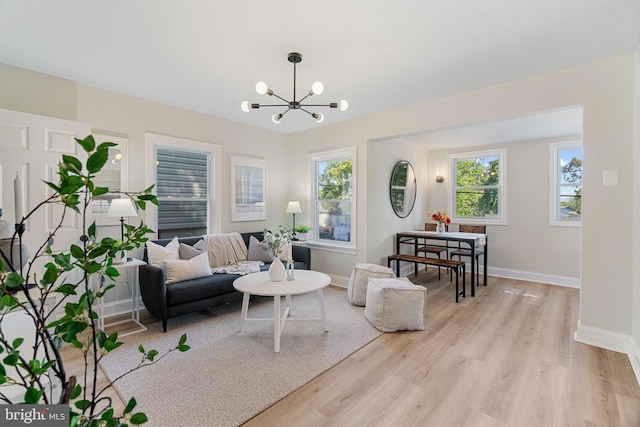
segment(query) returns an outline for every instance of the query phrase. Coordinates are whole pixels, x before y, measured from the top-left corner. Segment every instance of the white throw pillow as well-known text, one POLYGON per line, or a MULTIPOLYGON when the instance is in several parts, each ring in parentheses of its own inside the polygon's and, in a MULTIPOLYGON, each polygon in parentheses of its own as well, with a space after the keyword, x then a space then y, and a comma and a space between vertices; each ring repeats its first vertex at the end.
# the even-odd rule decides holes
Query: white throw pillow
POLYGON ((167 260, 164 262, 164 266, 166 273, 166 284, 169 284, 186 280, 198 278, 212 275, 211 269, 209 265, 208 254, 205 252, 197 256, 188 260, 167 260))
POLYGON ((179 242, 177 237, 175 237, 165 246, 160 245, 149 241, 147 243, 147 257, 151 265, 162 268, 165 261, 170 260, 179 260, 179 242))
POLYGON ((272 252, 263 248, 257 238, 251 235, 249 240, 248 255, 248 261, 261 261, 265 263, 270 263, 274 260, 274 256, 272 252))

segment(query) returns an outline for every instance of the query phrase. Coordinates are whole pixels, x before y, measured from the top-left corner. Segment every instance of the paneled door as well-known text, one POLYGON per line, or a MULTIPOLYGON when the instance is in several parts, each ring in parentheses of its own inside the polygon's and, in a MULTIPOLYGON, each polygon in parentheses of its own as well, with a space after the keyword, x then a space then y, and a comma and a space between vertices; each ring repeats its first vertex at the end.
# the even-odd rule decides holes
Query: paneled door
MULTIPOLYGON (((18 173, 21 177, 24 195, 24 216, 53 193, 42 181, 58 182, 58 164, 64 154, 73 155, 85 161, 84 151, 80 148, 73 138, 83 138, 91 133, 91 126, 87 124, 7 110, 0 109, 0 148, 1 206, 4 212, 2 219, 16 223, 14 181, 18 173)), ((49 204, 29 218, 23 238, 31 254, 41 246, 47 235, 59 225, 63 207, 49 204)), ((72 243, 80 244, 83 231, 82 217, 68 209, 54 240, 53 250, 67 250, 72 243)), ((45 261, 44 259, 36 266, 41 268, 45 261)), ((86 225, 90 225, 90 215, 86 225)))

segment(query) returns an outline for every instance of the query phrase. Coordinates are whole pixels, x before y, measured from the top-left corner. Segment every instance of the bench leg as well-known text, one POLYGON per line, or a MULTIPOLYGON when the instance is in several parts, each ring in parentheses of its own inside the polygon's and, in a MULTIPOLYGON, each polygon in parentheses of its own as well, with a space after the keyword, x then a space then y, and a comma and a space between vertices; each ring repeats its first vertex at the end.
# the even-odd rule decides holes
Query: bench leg
MULTIPOLYGON (((459 277, 458 270, 456 267, 455 271, 456 279, 456 293, 455 298, 457 304, 459 301, 459 294, 460 296, 459 287, 459 277)), ((453 268, 449 270, 451 271, 454 270, 453 268)))

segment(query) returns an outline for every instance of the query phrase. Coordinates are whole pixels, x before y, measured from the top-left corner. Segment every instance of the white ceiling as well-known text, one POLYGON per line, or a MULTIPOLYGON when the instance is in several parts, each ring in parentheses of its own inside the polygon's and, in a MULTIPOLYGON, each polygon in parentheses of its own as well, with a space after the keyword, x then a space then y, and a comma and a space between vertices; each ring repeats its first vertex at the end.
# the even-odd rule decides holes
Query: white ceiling
POLYGON ((325 83, 325 93, 310 100, 322 104, 346 98, 351 106, 346 113, 319 107, 313 111, 325 113, 327 124, 592 61, 633 51, 640 38, 640 1, 636 0, 469 0, 447 1, 423 0, 326 0, 321 2, 245 0, 239 1, 171 0, 0 0, 0 59, 2 63, 57 76, 77 82, 289 134, 321 125, 301 111, 292 111, 276 126, 269 118, 281 109, 262 109, 244 113, 239 108, 243 100, 272 104, 275 99, 257 95, 253 87, 258 80, 265 80, 276 93, 291 101, 293 89, 293 68, 286 58, 288 52, 297 51, 304 56, 297 68, 298 99, 316 79, 325 83))

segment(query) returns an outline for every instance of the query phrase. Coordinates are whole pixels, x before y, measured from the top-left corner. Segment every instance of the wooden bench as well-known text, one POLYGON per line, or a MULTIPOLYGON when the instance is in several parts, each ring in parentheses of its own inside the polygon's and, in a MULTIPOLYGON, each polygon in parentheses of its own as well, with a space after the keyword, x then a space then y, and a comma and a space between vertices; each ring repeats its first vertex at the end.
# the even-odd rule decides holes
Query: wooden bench
POLYGON ((466 296, 465 289, 465 263, 461 261, 450 260, 446 259, 432 258, 406 254, 396 254, 388 256, 388 267, 391 267, 391 262, 396 260, 396 275, 400 277, 400 261, 414 263, 417 268, 417 264, 421 264, 447 268, 456 274, 456 293, 455 298, 457 303, 460 295, 464 297, 466 296), (460 272, 462 275, 462 291, 459 290, 459 278, 460 272))

